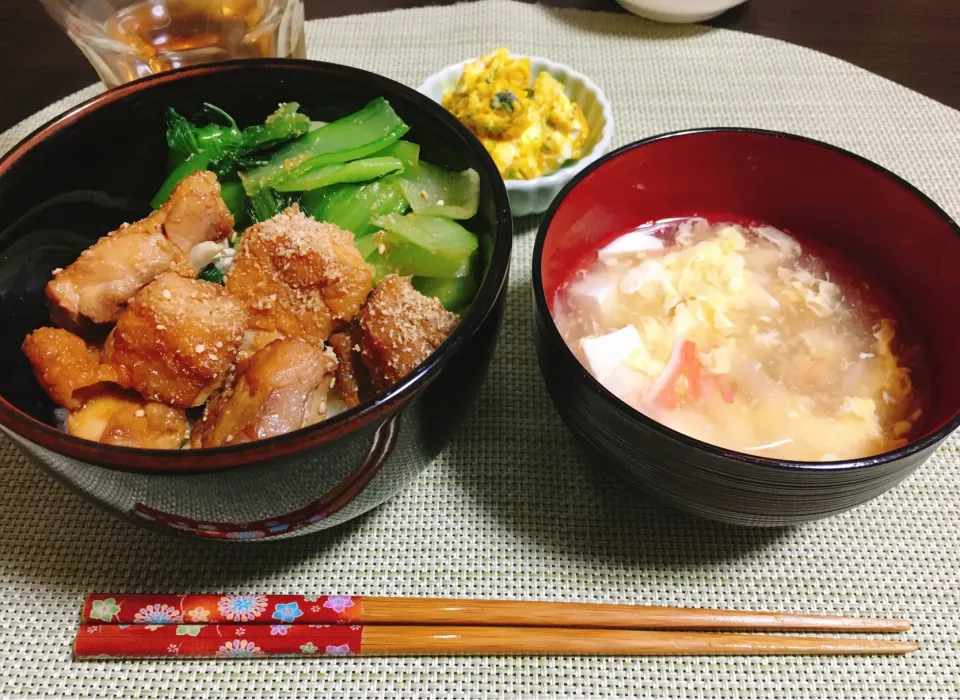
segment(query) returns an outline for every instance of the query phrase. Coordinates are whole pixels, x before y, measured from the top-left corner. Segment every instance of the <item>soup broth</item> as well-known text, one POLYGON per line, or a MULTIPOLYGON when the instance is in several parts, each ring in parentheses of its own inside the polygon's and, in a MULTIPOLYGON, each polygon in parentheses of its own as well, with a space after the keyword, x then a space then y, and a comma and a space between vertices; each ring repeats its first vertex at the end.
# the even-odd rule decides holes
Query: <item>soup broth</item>
POLYGON ((876 455, 906 444, 921 415, 922 357, 890 300, 856 268, 835 253, 765 225, 749 226, 691 219, 651 224, 625 234, 590 256, 557 292, 553 316, 567 344, 596 379, 626 403, 669 428, 717 446, 766 457, 807 461, 832 461, 876 455))

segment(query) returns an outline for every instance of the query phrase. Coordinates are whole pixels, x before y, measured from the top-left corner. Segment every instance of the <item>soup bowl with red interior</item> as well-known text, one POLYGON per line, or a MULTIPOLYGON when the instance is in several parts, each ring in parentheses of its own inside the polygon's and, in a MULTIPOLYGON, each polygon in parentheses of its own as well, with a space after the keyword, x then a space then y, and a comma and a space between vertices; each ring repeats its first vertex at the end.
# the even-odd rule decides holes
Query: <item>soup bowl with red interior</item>
POLYGON ((492 160, 470 132, 432 100, 390 79, 347 66, 298 60, 259 59, 188 68, 140 80, 99 95, 39 128, 0 160, 0 355, 5 370, 0 375, 0 432, 15 443, 27 457, 94 502, 132 520, 203 537, 224 540, 262 540, 299 535, 338 525, 382 503, 403 488, 443 449, 477 395, 499 333, 512 241, 512 223, 506 189, 492 160), (405 138, 420 145, 423 160, 457 170, 473 167, 481 177, 479 213, 464 225, 477 234, 484 268, 477 296, 447 340, 409 375, 365 403, 305 429, 241 445, 199 450, 146 450, 106 445, 73 437, 55 428, 54 406, 37 383, 20 348, 26 334, 50 323, 43 290, 54 268, 67 266, 97 238, 150 212, 149 202, 166 175, 165 111, 169 106, 189 115, 207 101, 227 111, 242 125, 259 123, 282 102, 296 101, 311 119, 331 121, 356 111, 379 96, 385 98, 411 129, 405 138))
POLYGON ((559 195, 542 220, 536 241, 532 268, 536 346, 543 379, 559 415, 598 463, 609 465, 636 486, 675 507, 711 519, 740 525, 782 526, 841 513, 886 492, 917 469, 960 424, 960 326, 950 320, 960 287, 960 228, 929 198, 893 173, 853 153, 803 137, 760 130, 715 128, 671 133, 636 142, 607 155, 580 174, 559 195), (880 283, 906 315, 925 354, 931 381, 922 416, 906 445, 886 453, 842 461, 806 462, 767 458, 714 446, 667 428, 617 398, 589 373, 563 339, 553 317, 557 292, 582 262, 617 236, 647 223, 693 216, 762 222, 838 251, 880 283))

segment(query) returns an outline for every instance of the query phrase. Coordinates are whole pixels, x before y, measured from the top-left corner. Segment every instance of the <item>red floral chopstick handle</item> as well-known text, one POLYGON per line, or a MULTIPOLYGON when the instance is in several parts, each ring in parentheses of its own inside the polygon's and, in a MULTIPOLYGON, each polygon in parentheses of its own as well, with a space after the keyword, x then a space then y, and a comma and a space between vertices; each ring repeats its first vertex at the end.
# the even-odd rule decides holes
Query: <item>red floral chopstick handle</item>
POLYGON ((74 658, 154 658, 158 657, 207 658, 247 658, 277 656, 348 656, 361 654, 362 627, 354 625, 233 625, 128 625, 107 624, 103 625, 81 625, 74 643, 74 658))
POLYGON ((320 596, 244 594, 224 594, 156 595, 140 595, 104 594, 87 596, 82 609, 82 623, 93 625, 142 625, 215 624, 279 625, 348 624, 360 621, 360 596, 320 596))

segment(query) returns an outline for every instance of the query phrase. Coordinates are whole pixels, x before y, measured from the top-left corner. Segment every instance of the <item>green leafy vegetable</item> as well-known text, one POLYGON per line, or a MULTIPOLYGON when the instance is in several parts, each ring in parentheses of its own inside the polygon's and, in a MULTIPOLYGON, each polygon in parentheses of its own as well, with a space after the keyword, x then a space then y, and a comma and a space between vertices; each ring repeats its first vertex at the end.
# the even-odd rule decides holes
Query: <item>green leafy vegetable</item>
POLYGON ((382 150, 402 137, 410 129, 383 98, 377 98, 360 111, 308 133, 279 149, 270 159, 269 164, 241 174, 241 179, 249 196, 266 187, 275 187, 288 177, 296 177, 324 165, 340 164, 370 156, 382 150))
POLYGON ((247 211, 249 202, 241 183, 237 180, 221 181, 221 197, 234 218, 234 228, 237 230, 244 228, 248 218, 247 211))
POLYGON ((275 185, 274 189, 281 192, 290 192, 309 191, 335 184, 344 183, 367 182, 401 170, 404 166, 400 160, 390 157, 378 157, 352 161, 347 163, 322 166, 296 175, 292 175, 275 185))
POLYGON ((282 103, 275 112, 268 116, 264 123, 248 127, 241 132, 238 140, 231 148, 216 156, 210 164, 210 168, 220 178, 233 176, 240 169, 249 170, 264 166, 269 162, 264 156, 254 155, 307 133, 311 120, 305 115, 298 113, 299 103, 282 103))
POLYGON ((474 274, 470 274, 463 277, 449 278, 421 277, 413 277, 412 282, 413 286, 424 295, 437 298, 448 310, 454 311, 462 309, 470 304, 477 292, 478 288, 474 274))
POLYGON ((268 148, 301 136, 309 132, 311 124, 310 119, 306 115, 298 113, 299 104, 295 102, 281 104, 275 112, 267 117, 264 124, 247 127, 242 131, 239 149, 242 153, 248 153, 264 148, 268 148))
POLYGON ((355 244, 362 257, 369 262, 369 260, 374 254, 378 252, 378 244, 376 236, 367 236, 356 240, 355 244))
POLYGON ((223 124, 212 122, 204 126, 199 126, 186 119, 171 107, 167 111, 167 132, 166 137, 168 145, 172 150, 188 156, 201 152, 213 153, 213 157, 219 157, 238 145, 241 141, 241 133, 232 117, 222 110, 212 105, 204 103, 204 113, 214 115, 227 123, 223 124))
POLYGON ((365 184, 348 184, 330 187, 303 194, 303 204, 306 211, 317 220, 332 223, 346 230, 352 231, 358 239, 380 230, 377 226, 371 223, 372 219, 390 214, 403 214, 408 210, 408 204, 398 176, 391 176, 365 184))
POLYGON ((185 156, 198 152, 200 148, 197 133, 197 127, 180 114, 175 109, 167 107, 166 118, 167 123, 166 140, 169 148, 175 153, 185 156))
POLYGON ((235 149, 227 152, 222 156, 211 161, 209 169, 215 173, 218 178, 236 178, 238 170, 245 169, 253 169, 264 165, 268 162, 260 157, 243 155, 240 151, 235 149))
POLYGON ((198 274, 198 279, 218 284, 223 284, 223 272, 213 263, 208 263, 198 274))
POLYGON ((310 118, 297 112, 299 105, 295 103, 284 103, 262 124, 252 126, 240 131, 232 117, 220 108, 209 104, 204 104, 204 112, 223 123, 212 122, 202 127, 191 122, 170 107, 167 112, 167 142, 171 150, 170 162, 172 167, 170 174, 152 201, 155 209, 165 203, 176 184, 186 176, 198 170, 210 169, 222 180, 230 177, 240 168, 256 168, 265 165, 265 161, 247 157, 249 153, 274 146, 307 133, 310 126, 310 118))
MULTIPOLYGON (((303 192, 300 196, 301 203, 304 210, 308 215, 320 221, 328 221, 327 220, 320 217, 329 201, 333 199, 342 189, 351 190, 362 187, 365 185, 350 184, 348 185, 336 185, 307 192, 303 192)), ((337 223, 332 221, 327 222, 330 223, 337 223)))
POLYGON ((463 277, 471 273, 473 259, 479 246, 476 236, 455 222, 447 218, 414 214, 404 216, 392 215, 377 218, 372 223, 384 230, 373 236, 378 247, 382 246, 381 254, 385 262, 398 274, 434 277, 463 277))
POLYGON ((262 222, 272 218, 290 206, 295 202, 299 202, 299 197, 294 195, 278 193, 271 189, 264 189, 249 197, 248 203, 247 214, 252 223, 262 222))
POLYGON ((395 272, 395 271, 387 262, 379 250, 378 236, 367 236, 356 240, 356 247, 367 263, 373 267, 374 271, 374 277, 373 282, 375 286, 383 277, 395 272))
POLYGON ((194 172, 207 169, 213 156, 209 152, 199 151, 188 157, 172 170, 151 201, 152 209, 159 209, 169 198, 173 190, 181 180, 194 172))
POLYGON ((405 177, 402 184, 413 211, 418 214, 446 217, 456 219, 469 219, 476 215, 479 202, 479 175, 475 170, 469 169, 459 173, 446 170, 424 162, 420 164, 419 175, 413 178, 405 177))
POLYGON ((419 176, 419 160, 420 146, 411 142, 399 140, 382 150, 374 154, 374 157, 394 157, 401 161, 403 165, 403 174, 406 178, 419 176))
MULTIPOLYGON (((152 202, 157 208, 167 201, 176 184, 195 170, 213 170, 221 184, 221 196, 234 218, 236 231, 241 231, 249 224, 269 220, 297 201, 309 215, 353 232, 358 250, 374 268, 376 281, 391 272, 413 276, 413 285, 423 293, 438 299, 450 310, 466 308, 477 292, 476 260, 479 248, 477 237, 452 219, 468 219, 476 215, 479 199, 479 177, 473 169, 455 173, 420 161, 420 146, 401 139, 410 130, 385 99, 377 98, 357 112, 330 123, 311 121, 294 102, 281 104, 264 122, 240 130, 229 114, 207 103, 197 125, 172 109, 168 110, 166 138, 170 149, 168 160, 169 174, 152 202)), ((222 285, 224 273, 212 262, 199 271, 197 278, 222 285)), ((513 112, 518 99, 506 90, 493 97, 494 108, 513 112)), ((230 238, 236 246, 239 233, 230 238)))
POLYGON ((171 150, 170 163, 173 167, 151 202, 152 208, 157 209, 165 203, 176 186, 182 179, 196 171, 208 169, 213 161, 226 157, 241 143, 242 138, 241 133, 232 117, 218 107, 205 103, 203 112, 226 123, 221 124, 214 121, 204 126, 199 126, 186 119, 172 108, 168 108, 166 139, 171 150))
POLYGON ((187 156, 181 152, 171 149, 168 152, 168 156, 167 169, 168 173, 172 171, 186 160, 187 156))
POLYGON ((215 121, 218 116, 225 124, 227 126, 233 129, 238 129, 236 122, 228 112, 210 103, 203 103, 203 109, 206 114, 210 115, 210 121, 215 121))
POLYGON ((399 117, 385 99, 381 97, 373 100, 362 109, 315 130, 278 150, 270 161, 281 162, 297 155, 308 154, 312 156, 340 151, 370 143, 391 134, 402 127, 404 133, 410 129, 399 117))

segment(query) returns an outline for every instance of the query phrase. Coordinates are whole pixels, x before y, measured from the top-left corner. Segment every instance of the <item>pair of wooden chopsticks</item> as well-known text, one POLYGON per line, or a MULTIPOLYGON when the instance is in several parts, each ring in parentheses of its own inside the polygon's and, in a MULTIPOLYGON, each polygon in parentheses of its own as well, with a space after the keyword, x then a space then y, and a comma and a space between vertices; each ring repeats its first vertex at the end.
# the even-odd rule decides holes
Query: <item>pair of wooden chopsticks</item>
POLYGON ((394 655, 612 655, 904 654, 917 650, 917 642, 875 639, 743 634, 758 631, 901 632, 911 629, 906 620, 628 605, 453 599, 228 594, 224 595, 93 595, 86 600, 74 648, 76 658, 204 657, 394 655))

